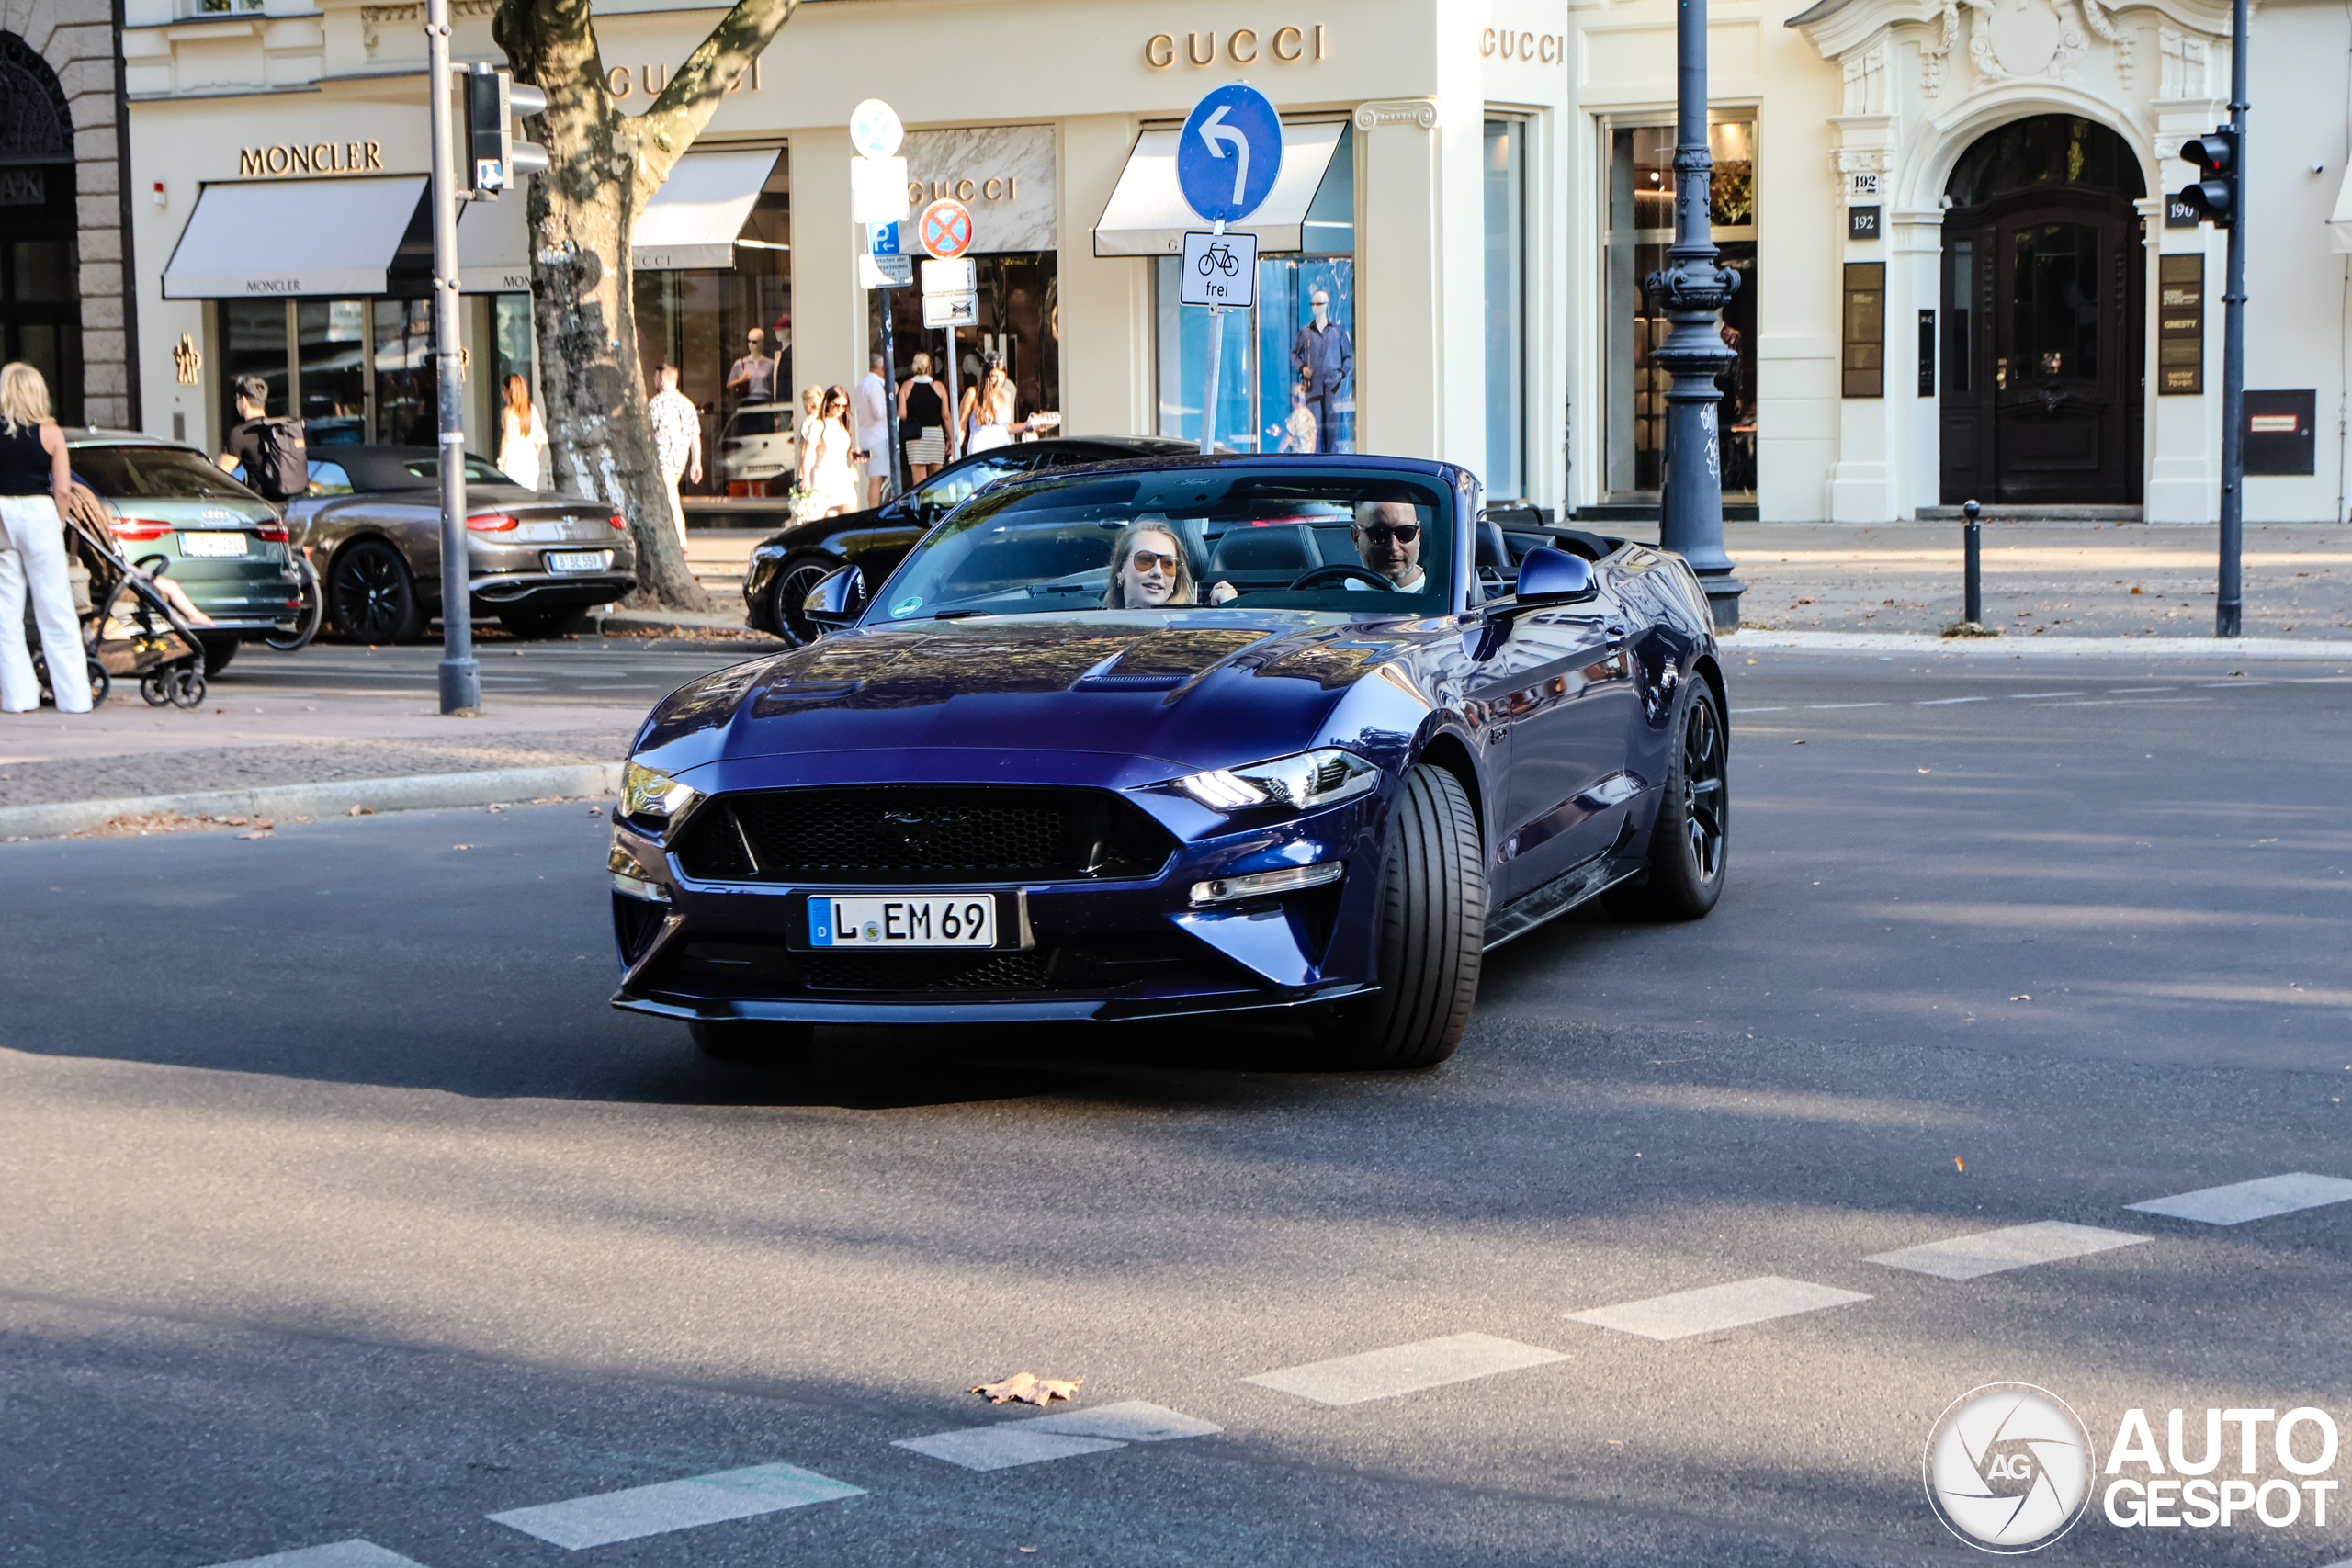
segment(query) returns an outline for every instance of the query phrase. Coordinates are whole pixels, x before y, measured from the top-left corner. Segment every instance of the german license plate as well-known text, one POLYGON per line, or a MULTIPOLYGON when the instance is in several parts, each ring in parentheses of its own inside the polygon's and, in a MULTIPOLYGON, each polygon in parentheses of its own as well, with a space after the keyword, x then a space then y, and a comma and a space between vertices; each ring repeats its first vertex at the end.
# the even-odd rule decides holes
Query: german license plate
POLYGON ((549 570, 559 572, 581 572, 601 570, 605 567, 607 560, 606 551, 571 551, 567 552, 550 552, 547 558, 549 570))
POLYGON ((243 557, 248 554, 247 536, 238 532, 182 532, 179 536, 181 553, 187 558, 227 558, 243 557))
POLYGON ((996 901, 992 895, 883 895, 849 897, 813 894, 808 900, 809 941, 812 948, 988 948, 997 944, 996 901))

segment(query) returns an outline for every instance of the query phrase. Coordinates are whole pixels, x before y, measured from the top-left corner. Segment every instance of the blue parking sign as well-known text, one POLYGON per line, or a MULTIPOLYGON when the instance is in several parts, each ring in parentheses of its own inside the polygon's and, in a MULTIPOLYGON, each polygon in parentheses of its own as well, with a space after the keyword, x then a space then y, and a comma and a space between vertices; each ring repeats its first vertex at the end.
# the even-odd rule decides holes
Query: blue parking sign
POLYGON ((869 254, 876 256, 898 255, 901 254, 899 222, 869 225, 869 254))
POLYGON ((1179 182, 1188 204, 1206 221, 1238 222, 1256 210, 1271 193, 1282 166, 1283 148, 1280 115, 1267 96, 1243 83, 1214 88, 1196 104, 1181 133, 1176 160, 1179 182))

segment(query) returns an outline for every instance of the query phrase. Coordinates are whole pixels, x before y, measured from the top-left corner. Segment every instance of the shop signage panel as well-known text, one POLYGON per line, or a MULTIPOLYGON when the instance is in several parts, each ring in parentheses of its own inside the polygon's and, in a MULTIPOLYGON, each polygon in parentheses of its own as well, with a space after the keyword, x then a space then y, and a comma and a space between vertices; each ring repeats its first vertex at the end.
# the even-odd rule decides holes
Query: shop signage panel
POLYGON ((2244 394, 2245 427, 2242 439, 2244 470, 2249 476, 2312 476, 2315 472, 2315 389, 2267 390, 2247 389, 2244 394))
POLYGON ((2200 254, 2161 254, 2159 261, 2158 335, 2158 395, 2201 395, 2204 357, 2204 255, 2200 254))
POLYGON ((1055 133, 1050 126, 1009 126, 913 131, 906 139, 910 207, 918 212, 933 200, 952 198, 963 203, 972 215, 974 236, 967 254, 1053 251, 1058 244, 1055 133))
POLYGON ((1184 234, 1181 270, 1180 300, 1181 304, 1239 309, 1252 306, 1257 271, 1258 236, 1238 230, 1221 235, 1198 231, 1184 234))

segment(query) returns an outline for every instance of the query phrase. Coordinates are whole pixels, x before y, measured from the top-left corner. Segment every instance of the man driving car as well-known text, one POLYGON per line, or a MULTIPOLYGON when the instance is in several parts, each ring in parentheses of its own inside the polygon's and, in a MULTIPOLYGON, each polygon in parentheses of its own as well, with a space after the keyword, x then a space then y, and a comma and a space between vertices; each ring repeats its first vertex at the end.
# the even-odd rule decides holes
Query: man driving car
MULTIPOLYGON (((1368 502, 1358 503, 1350 533, 1363 565, 1389 580, 1396 592, 1418 592, 1425 586, 1425 574, 1419 564, 1420 527, 1418 512, 1410 502, 1368 502)), ((1346 586, 1366 590, 1372 585, 1351 578, 1346 586)))

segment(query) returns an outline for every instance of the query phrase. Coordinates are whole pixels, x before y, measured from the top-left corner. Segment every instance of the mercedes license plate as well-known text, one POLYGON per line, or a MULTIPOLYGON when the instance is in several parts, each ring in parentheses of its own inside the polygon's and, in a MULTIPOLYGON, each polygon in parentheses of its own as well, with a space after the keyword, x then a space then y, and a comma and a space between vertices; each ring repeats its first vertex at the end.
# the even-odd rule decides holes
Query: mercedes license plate
POLYGON ((606 551, 571 551, 567 552, 550 552, 547 558, 549 570, 559 572, 581 572, 602 570, 607 563, 606 551))
POLYGON ((247 536, 239 532, 182 532, 179 536, 181 553, 187 558, 227 558, 243 557, 248 554, 247 536))
POLYGON ((851 897, 812 894, 808 901, 810 945, 814 948, 989 948, 997 942, 996 901, 993 895, 886 894, 851 897))

